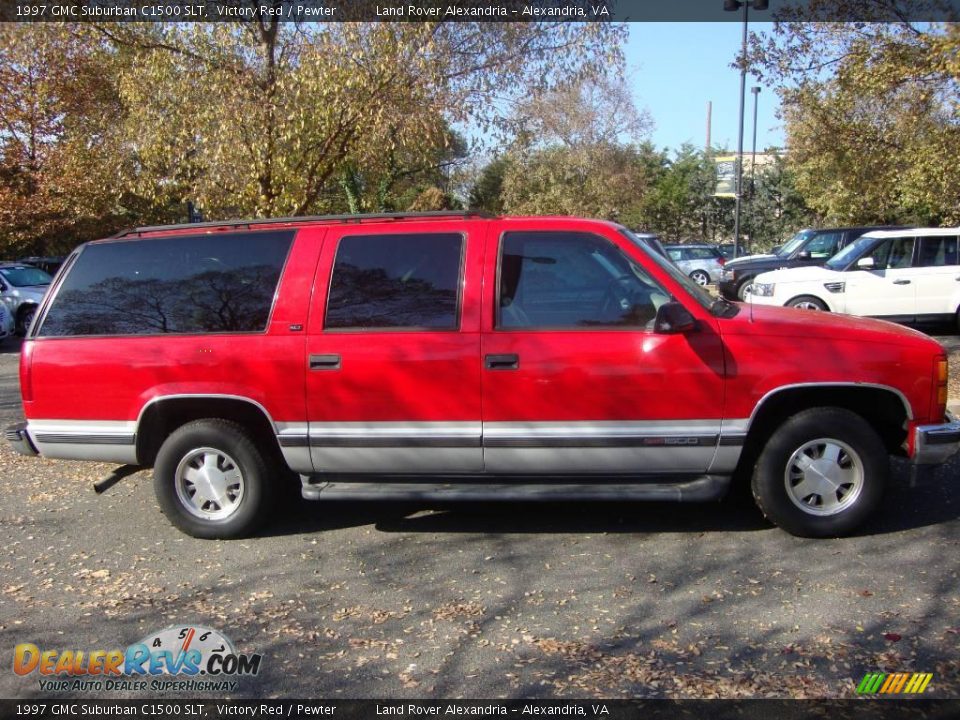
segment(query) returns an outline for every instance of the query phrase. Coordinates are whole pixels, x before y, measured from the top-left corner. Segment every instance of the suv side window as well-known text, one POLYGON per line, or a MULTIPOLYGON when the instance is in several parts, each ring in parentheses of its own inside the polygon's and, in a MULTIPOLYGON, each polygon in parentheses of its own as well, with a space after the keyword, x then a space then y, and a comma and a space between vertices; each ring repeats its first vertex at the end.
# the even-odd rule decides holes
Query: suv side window
POLYGON ((514 232, 503 235, 499 259, 497 329, 546 329, 616 327, 646 327, 653 322, 658 306, 669 299, 668 293, 656 284, 646 272, 606 239, 586 233, 566 232, 514 232))
POLYGON ((719 251, 709 248, 702 248, 696 247, 687 249, 691 260, 711 260, 719 257, 719 251))
POLYGON ((881 242, 865 257, 872 257, 874 261, 874 270, 910 268, 912 264, 912 257, 915 238, 911 237, 898 237, 881 242))
POLYGON ((459 312, 464 236, 453 233, 422 234, 348 235, 340 240, 331 276, 324 328, 336 330, 371 330, 375 329, 408 330, 456 330, 459 326, 459 312))
POLYGON ((833 233, 821 233, 809 241, 804 250, 809 253, 811 258, 827 259, 836 253, 840 239, 842 233, 837 232, 833 233))
POLYGON ((84 247, 63 281, 36 334, 42 336, 137 335, 230 332, 263 332, 266 328, 278 282, 294 236, 292 231, 189 235, 95 243, 84 247))
POLYGON ((919 247, 918 266, 925 267, 932 267, 952 266, 958 264, 958 236, 936 236, 919 238, 919 247))
POLYGON ((682 250, 680 249, 668 249, 667 252, 671 260, 675 262, 679 262, 686 259, 682 250))

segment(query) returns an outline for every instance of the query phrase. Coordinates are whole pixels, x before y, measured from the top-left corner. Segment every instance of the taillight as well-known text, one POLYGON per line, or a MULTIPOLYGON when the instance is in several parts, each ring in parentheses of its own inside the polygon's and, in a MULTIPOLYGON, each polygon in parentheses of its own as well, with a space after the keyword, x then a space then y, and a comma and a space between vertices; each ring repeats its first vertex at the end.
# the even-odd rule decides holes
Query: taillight
POLYGON ((718 259, 720 266, 724 266, 726 261, 726 259, 725 257, 721 255, 718 259))

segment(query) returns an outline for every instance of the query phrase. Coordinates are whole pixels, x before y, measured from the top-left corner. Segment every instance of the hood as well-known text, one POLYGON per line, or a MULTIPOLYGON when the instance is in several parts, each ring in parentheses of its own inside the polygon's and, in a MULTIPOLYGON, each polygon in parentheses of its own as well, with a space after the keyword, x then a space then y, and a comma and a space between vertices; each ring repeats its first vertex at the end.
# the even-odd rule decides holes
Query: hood
POLYGON ((843 273, 819 266, 806 266, 794 268, 787 268, 767 271, 757 275, 755 282, 766 283, 781 283, 811 281, 822 281, 827 282, 842 279, 837 277, 843 273))
POLYGON ((878 342, 902 345, 927 344, 933 352, 942 352, 942 346, 924 333, 887 321, 842 314, 821 312, 774 306, 744 305, 736 316, 721 321, 722 334, 777 336, 801 338, 806 342, 813 338, 845 340, 851 340, 855 335, 857 342, 878 342))
POLYGON ((9 296, 35 300, 39 302, 43 297, 50 285, 38 285, 36 286, 30 286, 12 287, 3 294, 9 296))
POLYGON ((769 269, 778 269, 791 266, 794 262, 776 255, 755 255, 726 262, 725 268, 729 270, 733 270, 761 271, 769 269))
POLYGON ((727 261, 726 266, 729 267, 738 267, 749 262, 757 260, 764 260, 762 259, 770 260, 778 258, 778 256, 771 254, 756 254, 752 255, 743 256, 727 261))

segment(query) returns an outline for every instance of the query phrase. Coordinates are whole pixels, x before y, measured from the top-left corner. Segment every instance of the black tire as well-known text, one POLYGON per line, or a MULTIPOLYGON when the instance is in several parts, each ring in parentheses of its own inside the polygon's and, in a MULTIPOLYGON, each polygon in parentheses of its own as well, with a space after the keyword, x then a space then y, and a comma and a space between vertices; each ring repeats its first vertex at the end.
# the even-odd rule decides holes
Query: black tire
POLYGON ((176 430, 164 441, 157 455, 154 470, 154 486, 157 499, 162 511, 177 528, 194 537, 208 539, 233 539, 251 535, 268 515, 273 498, 271 466, 242 426, 231 421, 220 419, 202 419, 185 424, 176 430), (223 507, 217 505, 217 497, 200 507, 187 502, 190 497, 204 498, 200 485, 203 478, 194 483, 185 476, 191 473, 206 473, 210 456, 214 461, 211 471, 220 477, 208 481, 213 492, 219 492, 223 507), (239 488, 226 484, 236 479, 235 471, 239 471, 239 488))
POLYGON ((702 270, 696 270, 690 273, 690 278, 696 283, 702 287, 707 285, 710 283, 710 279, 709 274, 702 270))
POLYGON ((806 309, 813 311, 821 311, 825 312, 829 310, 824 302, 815 296, 807 295, 802 295, 789 300, 786 304, 787 307, 806 309))
POLYGON ((803 411, 789 418, 772 434, 759 456, 752 478, 753 497, 765 516, 776 525, 793 535, 803 537, 837 537, 847 535, 862 523, 877 507, 881 501, 889 473, 889 455, 879 436, 861 416, 842 408, 816 408, 803 411), (825 467, 828 474, 835 466, 837 488, 832 495, 828 493, 805 495, 805 490, 814 487, 818 481, 816 471, 825 467), (807 461, 823 463, 811 471, 811 483, 796 460, 803 448, 808 448, 807 461), (827 457, 829 447, 839 452, 833 465, 827 457), (823 457, 815 457, 821 440, 833 441, 824 445, 823 457), (854 482, 843 484, 843 479, 855 478, 857 467, 860 471, 859 485, 854 482))
POLYGON ((754 278, 750 277, 743 280, 737 285, 736 290, 737 297, 739 301, 743 302, 747 301, 748 290, 752 287, 754 278))
POLYGON ((16 321, 16 333, 21 336, 25 336, 36 313, 37 309, 37 305, 33 304, 24 304, 18 309, 16 321))

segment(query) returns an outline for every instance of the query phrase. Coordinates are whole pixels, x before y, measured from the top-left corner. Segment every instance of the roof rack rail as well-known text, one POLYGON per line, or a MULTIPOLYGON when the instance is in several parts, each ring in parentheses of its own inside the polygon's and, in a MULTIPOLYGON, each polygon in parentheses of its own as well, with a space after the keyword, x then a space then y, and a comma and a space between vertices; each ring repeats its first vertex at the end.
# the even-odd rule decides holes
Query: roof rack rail
POLYGON ((475 210, 461 211, 397 212, 390 213, 305 216, 217 221, 136 227, 123 230, 113 235, 108 239, 116 239, 138 234, 191 229, 247 227, 269 225, 321 222, 357 222, 377 220, 396 220, 426 218, 474 218, 492 219, 497 217, 485 211, 475 210))

